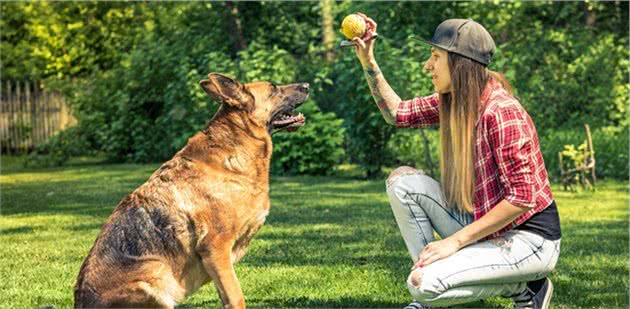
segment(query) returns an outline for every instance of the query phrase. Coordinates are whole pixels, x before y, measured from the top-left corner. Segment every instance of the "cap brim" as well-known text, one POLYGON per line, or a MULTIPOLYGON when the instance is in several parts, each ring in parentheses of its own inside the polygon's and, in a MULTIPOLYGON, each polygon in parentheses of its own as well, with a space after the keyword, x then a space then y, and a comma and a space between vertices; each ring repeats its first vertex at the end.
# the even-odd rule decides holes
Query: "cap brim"
POLYGON ((449 50, 448 48, 442 45, 434 43, 428 40, 426 40, 422 38, 414 36, 411 36, 411 39, 422 42, 427 44, 441 49, 449 52, 457 54, 470 59, 479 63, 485 66, 489 66, 489 62, 487 63, 484 62, 478 59, 476 59, 466 55, 464 55, 458 52, 449 50))
POLYGON ((447 51, 448 51, 448 48, 442 45, 431 42, 433 41, 428 40, 415 36, 411 36, 411 39, 414 40, 422 42, 430 45, 441 49, 447 51))

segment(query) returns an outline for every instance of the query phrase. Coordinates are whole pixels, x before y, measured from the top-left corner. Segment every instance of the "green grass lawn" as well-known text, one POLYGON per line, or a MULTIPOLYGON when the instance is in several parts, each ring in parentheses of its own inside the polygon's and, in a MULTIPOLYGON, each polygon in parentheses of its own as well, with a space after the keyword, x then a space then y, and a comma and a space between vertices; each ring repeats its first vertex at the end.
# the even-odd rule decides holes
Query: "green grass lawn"
MULTIPOLYGON (((236 268, 248 305, 252 307, 401 307, 411 301, 404 283, 411 263, 385 197, 383 180, 366 181, 339 176, 335 177, 272 177, 271 194, 272 208, 265 225, 253 240, 248 253, 236 268)), ((67 167, 40 169, 23 169, 19 158, 3 156, 0 178, 1 199, 0 240, 0 307, 23 308, 51 305, 59 308, 72 306, 73 287, 81 263, 91 246, 102 224, 122 197, 140 185, 160 165, 104 164, 84 160, 67 167)), ((569 193, 553 187, 561 217, 563 236, 561 257, 552 278, 555 285, 553 308, 628 308, 628 182, 603 181, 598 183, 596 192, 569 193)), ((180 307, 218 307, 219 300, 212 284, 203 287, 180 307)), ((510 301, 497 298, 466 305, 470 307, 509 308, 510 301)))

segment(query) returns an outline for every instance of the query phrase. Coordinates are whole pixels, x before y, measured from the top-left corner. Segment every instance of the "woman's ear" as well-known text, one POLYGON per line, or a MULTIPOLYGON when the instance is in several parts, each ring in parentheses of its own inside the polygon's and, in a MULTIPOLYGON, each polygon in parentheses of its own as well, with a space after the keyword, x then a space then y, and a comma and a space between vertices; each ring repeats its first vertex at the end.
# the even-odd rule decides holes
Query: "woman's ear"
POLYGON ((216 73, 210 73, 207 80, 200 81, 200 86, 214 99, 222 103, 225 103, 231 106, 239 108, 247 105, 248 101, 252 99, 252 96, 247 93, 244 86, 239 82, 227 76, 216 73))

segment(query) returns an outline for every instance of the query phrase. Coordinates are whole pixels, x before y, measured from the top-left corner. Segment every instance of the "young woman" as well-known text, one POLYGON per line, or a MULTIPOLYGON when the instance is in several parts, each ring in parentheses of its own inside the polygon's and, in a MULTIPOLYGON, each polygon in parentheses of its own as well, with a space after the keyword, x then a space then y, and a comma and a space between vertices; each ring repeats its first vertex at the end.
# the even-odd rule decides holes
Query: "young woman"
MULTIPOLYGON (((487 69, 495 49, 495 43, 484 27, 469 19, 449 19, 439 25, 430 41, 424 41, 432 46, 430 56, 423 68, 431 74, 435 94, 402 101, 388 84, 373 55, 374 40, 354 39, 356 53, 363 67, 372 94, 387 123, 401 127, 422 127, 437 124, 440 128, 441 152, 440 159, 441 183, 410 167, 399 167, 388 177, 386 189, 395 218, 414 263, 407 284, 414 301, 407 308, 426 308, 430 306, 449 306, 496 296, 513 298, 517 308, 548 308, 554 286, 547 277, 554 268, 558 259, 561 234, 557 208, 553 199, 535 128, 531 118, 512 94, 510 84, 499 74, 487 69), (434 230, 442 239, 434 241, 434 230)), ((363 15, 373 32, 377 24, 363 15)))

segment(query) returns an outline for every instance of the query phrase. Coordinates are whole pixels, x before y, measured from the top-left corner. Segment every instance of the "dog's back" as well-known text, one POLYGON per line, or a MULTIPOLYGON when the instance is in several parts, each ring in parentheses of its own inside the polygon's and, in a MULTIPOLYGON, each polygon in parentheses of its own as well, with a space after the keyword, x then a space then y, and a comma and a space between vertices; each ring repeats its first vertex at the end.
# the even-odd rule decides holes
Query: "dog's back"
MULTIPOLYGON (((188 214, 179 207, 177 197, 187 190, 186 183, 175 184, 171 179, 193 174, 183 159, 176 157, 155 172, 148 181, 121 201, 103 227, 99 236, 81 268, 75 289, 75 307, 80 308, 109 307, 171 307, 186 296, 186 291, 192 287, 176 275, 194 269, 204 275, 203 267, 190 260, 194 249, 195 238, 194 223, 188 219, 188 214)), ((206 282, 209 277, 201 275, 198 281, 206 282)), ((203 282, 198 282, 194 285, 200 286, 203 282)))

